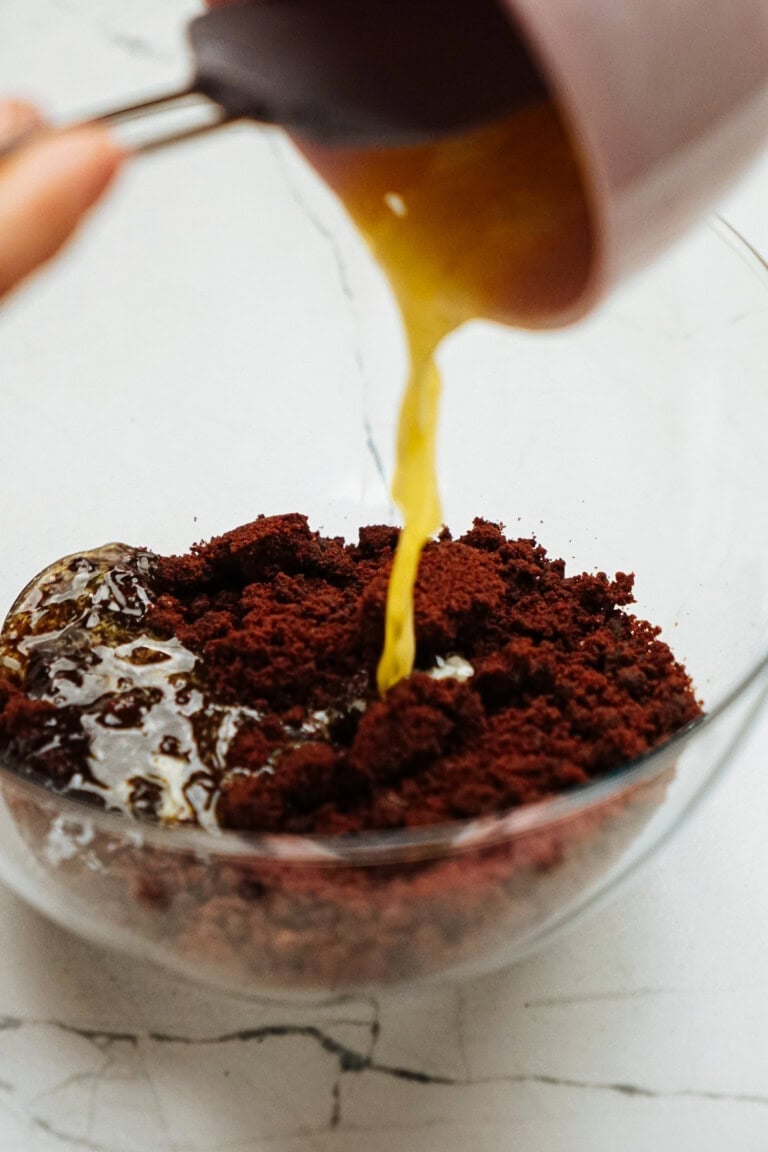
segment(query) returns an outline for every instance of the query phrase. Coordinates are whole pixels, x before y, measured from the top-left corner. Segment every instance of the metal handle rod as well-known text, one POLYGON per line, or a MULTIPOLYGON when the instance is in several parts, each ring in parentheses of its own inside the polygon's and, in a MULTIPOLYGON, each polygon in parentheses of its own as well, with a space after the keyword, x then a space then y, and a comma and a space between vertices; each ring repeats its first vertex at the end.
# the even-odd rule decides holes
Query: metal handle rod
MULTIPOLYGON (((65 126, 64 131, 99 124, 119 129, 124 125, 132 125, 139 121, 157 121, 162 125, 169 116, 183 117, 183 124, 172 127, 161 128, 135 143, 128 142, 129 150, 136 154, 147 154, 211 132, 235 120, 221 105, 193 89, 192 86, 92 115, 65 126)), ((44 126, 26 130, 0 146, 0 160, 7 158, 34 139, 45 135, 52 128, 44 126)))
POLYGON ((161 94, 133 104, 119 106, 93 115, 82 122, 93 123, 118 124, 129 120, 142 118, 181 104, 188 101, 197 101, 202 98, 193 86, 161 94))

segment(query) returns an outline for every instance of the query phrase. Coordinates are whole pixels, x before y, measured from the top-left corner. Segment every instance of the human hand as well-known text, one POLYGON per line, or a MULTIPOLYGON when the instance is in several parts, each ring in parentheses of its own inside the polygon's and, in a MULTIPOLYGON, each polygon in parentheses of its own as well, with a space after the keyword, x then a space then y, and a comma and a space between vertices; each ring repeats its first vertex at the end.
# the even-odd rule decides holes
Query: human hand
MULTIPOLYGON (((108 188, 125 154, 102 128, 89 127, 70 131, 52 131, 43 133, 5 159, 0 158, 0 299, 32 272, 55 255, 74 232, 81 220, 108 188)), ((44 126, 37 109, 20 101, 0 101, 0 147, 28 129, 44 126)))

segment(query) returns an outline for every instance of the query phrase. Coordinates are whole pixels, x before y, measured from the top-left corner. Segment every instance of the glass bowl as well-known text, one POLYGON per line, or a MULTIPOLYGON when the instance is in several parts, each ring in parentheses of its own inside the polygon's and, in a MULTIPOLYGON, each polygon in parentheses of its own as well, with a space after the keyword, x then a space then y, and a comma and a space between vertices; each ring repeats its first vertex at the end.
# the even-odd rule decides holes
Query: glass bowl
MULTIPOLYGON (((768 325, 768 272, 759 257, 723 222, 715 219, 616 295, 594 318, 567 332, 533 335, 475 322, 451 337, 440 354, 446 382, 439 457, 447 524, 460 532, 478 515, 504 523, 513 535, 534 536, 571 571, 635 571, 638 614, 657 624, 693 678, 707 715, 664 747, 591 786, 541 804, 461 825, 335 840, 155 829, 53 795, 0 768, 0 877, 33 906, 79 934, 243 994, 320 997, 499 968, 539 947, 645 861, 683 820, 725 763, 768 689, 768 533, 765 529, 768 325)), ((136 167, 76 251, 8 305, 0 320, 4 442, 0 601, 5 609, 32 575, 59 557, 116 539, 174 553, 264 513, 304 511, 315 529, 354 538, 359 525, 393 520, 388 492, 396 411, 406 361, 398 317, 384 280, 336 201, 277 133, 239 129, 136 167)))

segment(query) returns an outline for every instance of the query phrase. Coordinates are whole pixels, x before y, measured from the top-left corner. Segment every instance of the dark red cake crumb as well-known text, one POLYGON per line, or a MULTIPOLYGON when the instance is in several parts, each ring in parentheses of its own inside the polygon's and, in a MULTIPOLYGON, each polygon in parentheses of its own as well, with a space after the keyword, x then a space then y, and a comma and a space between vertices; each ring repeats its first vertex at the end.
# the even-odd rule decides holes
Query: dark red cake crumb
POLYGON ((533 540, 508 540, 498 526, 481 520, 456 542, 446 530, 424 553, 416 595, 417 671, 380 700, 374 681, 383 638, 385 592, 398 532, 385 526, 364 528, 355 546, 311 532, 303 516, 260 519, 177 557, 161 557, 117 544, 52 565, 16 604, 0 647, 8 681, 0 681, 0 757, 15 773, 45 785, 48 793, 6 776, 2 787, 20 835, 49 879, 80 906, 149 941, 171 963, 234 984, 344 991, 417 978, 476 962, 526 938, 605 878, 654 814, 675 771, 676 745, 655 759, 653 771, 527 820, 472 820, 521 808, 598 780, 665 741, 702 714, 687 676, 653 626, 631 616, 632 576, 571 576, 533 540), (99 826, 89 807, 63 814, 51 790, 146 821, 218 823, 234 831, 277 834, 277 839, 228 837, 181 849, 173 832, 99 826), (176 809, 167 817, 170 785, 139 756, 120 758, 126 744, 172 760, 176 809), (347 838, 363 830, 419 828, 420 836, 380 840, 347 838), (101 742, 99 757, 91 757, 93 732, 101 742), (117 755, 104 750, 114 732, 117 755))
POLYGON ((381 650, 387 581, 398 534, 386 526, 362 529, 356 547, 312 533, 304 516, 263 518, 193 549, 188 557, 161 558, 155 576, 159 593, 147 616, 150 627, 167 636, 175 635, 199 655, 201 669, 214 699, 247 705, 265 714, 262 723, 233 742, 218 804, 218 819, 226 827, 254 830, 345 833, 371 828, 407 827, 482 815, 543 799, 606 773, 657 745, 701 714, 688 677, 653 627, 624 611, 632 599, 632 576, 566 575, 534 540, 507 540, 499 526, 480 520, 456 542, 446 532, 424 551, 415 601, 418 671, 381 700, 375 697, 375 667, 381 650), (331 711, 326 739, 296 746, 293 733, 310 714, 331 711), (432 678, 424 671, 457 653, 475 670, 465 681, 432 678), (273 756, 274 770, 262 772, 267 755, 273 756))

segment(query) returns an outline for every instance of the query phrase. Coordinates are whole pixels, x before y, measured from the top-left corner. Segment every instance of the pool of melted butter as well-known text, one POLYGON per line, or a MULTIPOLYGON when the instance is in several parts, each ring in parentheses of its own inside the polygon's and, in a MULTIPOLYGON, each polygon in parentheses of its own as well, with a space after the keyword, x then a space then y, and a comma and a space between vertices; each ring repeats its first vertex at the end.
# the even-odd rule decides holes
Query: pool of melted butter
MULTIPOLYGON (((56 562, 30 583, 17 600, 7 618, 0 643, 0 669, 13 678, 23 676, 29 694, 57 705, 58 709, 76 708, 89 745, 81 773, 71 779, 69 790, 92 795, 106 807, 134 815, 149 814, 165 823, 193 823, 208 827, 215 826, 214 806, 217 779, 224 769, 227 749, 245 709, 215 706, 206 701, 196 671, 197 656, 175 639, 161 640, 146 631, 143 620, 151 600, 150 581, 155 558, 152 553, 120 544, 113 544, 56 562)), ((67 727, 52 728, 52 741, 67 740, 67 727)))

